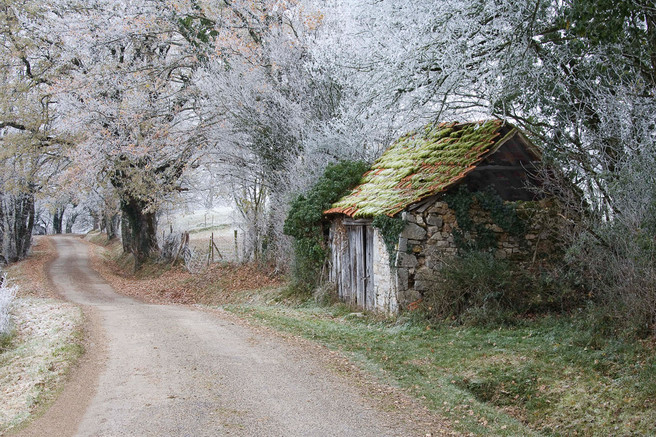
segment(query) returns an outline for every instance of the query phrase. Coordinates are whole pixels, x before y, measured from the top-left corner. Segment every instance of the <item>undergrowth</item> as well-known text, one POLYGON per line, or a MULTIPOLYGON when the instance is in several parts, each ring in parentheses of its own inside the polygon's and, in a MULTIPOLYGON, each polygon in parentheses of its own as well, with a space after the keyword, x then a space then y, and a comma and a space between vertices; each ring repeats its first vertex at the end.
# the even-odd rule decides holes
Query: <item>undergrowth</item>
POLYGON ((435 285, 424 294, 423 307, 430 320, 443 320, 471 325, 494 326, 514 324, 518 319, 531 315, 550 313, 565 313, 583 305, 584 298, 579 289, 571 285, 573 280, 568 273, 556 266, 551 266, 547 269, 522 267, 503 259, 499 259, 489 252, 469 251, 444 261, 441 267, 434 271, 435 285))

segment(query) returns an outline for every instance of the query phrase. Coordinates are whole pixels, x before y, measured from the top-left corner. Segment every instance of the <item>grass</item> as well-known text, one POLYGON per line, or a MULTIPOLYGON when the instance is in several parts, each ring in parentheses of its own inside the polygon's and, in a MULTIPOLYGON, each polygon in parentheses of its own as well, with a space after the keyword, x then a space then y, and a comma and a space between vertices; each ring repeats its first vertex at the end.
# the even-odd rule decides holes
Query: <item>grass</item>
POLYGON ((12 329, 8 336, 0 337, 0 420, 0 435, 10 430, 14 431, 27 425, 30 420, 44 412, 62 388, 66 376, 83 351, 82 342, 82 313, 78 307, 53 298, 55 294, 45 274, 45 266, 55 258, 55 249, 49 240, 37 237, 29 258, 13 265, 8 270, 13 282, 18 286, 18 292, 11 309, 12 329))
POLYGON ((43 411, 54 399, 63 386, 63 382, 72 365, 83 352, 81 331, 82 317, 81 311, 73 305, 50 299, 34 298, 18 298, 12 311, 16 320, 16 330, 9 346, 0 353, 0 392, 4 393, 0 400, 0 434, 23 426, 31 419, 43 411))
POLYGON ((232 224, 221 224, 217 225, 203 226, 202 227, 190 229, 188 234, 195 234, 205 232, 215 231, 219 231, 228 229, 232 228, 232 224))
POLYGON ((1 354, 5 351, 11 348, 12 342, 15 336, 15 331, 11 330, 12 331, 0 334, 0 354, 1 354))
POLYGON ((298 307, 231 305, 228 310, 284 331, 294 333, 342 351, 366 368, 410 391, 416 397, 424 400, 430 408, 444 415, 458 429, 478 435, 656 435, 656 355, 653 343, 592 340, 573 317, 551 317, 525 322, 520 326, 509 328, 482 328, 427 325, 420 320, 385 320, 370 315, 363 317, 340 305, 328 308, 307 305, 298 307))
POLYGON ((101 246, 106 246, 112 243, 107 237, 107 234, 99 232, 100 231, 90 231, 85 237, 86 240, 94 244, 101 246))

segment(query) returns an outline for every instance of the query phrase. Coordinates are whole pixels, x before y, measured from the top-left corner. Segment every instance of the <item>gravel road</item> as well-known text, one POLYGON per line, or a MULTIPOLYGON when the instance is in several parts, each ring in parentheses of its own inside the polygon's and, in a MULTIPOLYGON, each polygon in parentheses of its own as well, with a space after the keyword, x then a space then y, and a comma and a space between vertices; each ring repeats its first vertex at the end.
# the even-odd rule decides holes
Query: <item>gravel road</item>
POLYGON ((45 415, 23 431, 22 435, 141 436, 402 436, 418 434, 392 414, 378 410, 374 401, 361 394, 346 377, 327 370, 324 365, 304 352, 302 348, 270 335, 261 335, 246 326, 232 322, 231 317, 182 306, 146 304, 118 294, 89 266, 87 245, 76 237, 54 237, 58 255, 48 272, 63 298, 81 305, 88 319, 89 338, 85 357, 58 400, 45 415))

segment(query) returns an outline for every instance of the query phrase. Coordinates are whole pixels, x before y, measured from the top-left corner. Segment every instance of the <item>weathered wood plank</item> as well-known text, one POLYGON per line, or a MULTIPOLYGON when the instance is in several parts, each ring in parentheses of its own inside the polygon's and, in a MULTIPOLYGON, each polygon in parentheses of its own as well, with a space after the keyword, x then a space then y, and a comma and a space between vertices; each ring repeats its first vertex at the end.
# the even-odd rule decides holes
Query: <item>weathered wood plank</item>
POLYGON ((371 226, 363 227, 365 234, 365 255, 365 308, 371 310, 375 309, 376 301, 374 282, 375 280, 373 272, 374 246, 374 231, 371 226))
POLYGON ((364 288, 362 282, 362 278, 364 275, 363 267, 362 242, 362 226, 350 226, 347 228, 349 231, 349 243, 351 246, 351 257, 350 262, 352 270, 351 273, 351 280, 352 302, 356 305, 361 305, 364 301, 364 288))
POLYGON ((364 254, 365 233, 363 225, 356 228, 356 249, 357 265, 356 263, 357 271, 357 296, 356 303, 363 308, 365 308, 366 302, 366 298, 365 294, 366 290, 366 284, 365 286, 366 278, 365 253, 364 254))

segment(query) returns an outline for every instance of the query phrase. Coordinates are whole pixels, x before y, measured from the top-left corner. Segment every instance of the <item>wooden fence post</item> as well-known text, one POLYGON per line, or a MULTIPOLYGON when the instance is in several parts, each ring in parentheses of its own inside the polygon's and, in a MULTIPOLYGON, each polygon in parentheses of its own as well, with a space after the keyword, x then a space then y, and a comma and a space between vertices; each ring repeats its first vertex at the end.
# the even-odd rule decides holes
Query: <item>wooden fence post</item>
POLYGON ((239 261, 238 244, 238 232, 235 228, 234 233, 234 247, 235 257, 236 261, 239 261))

